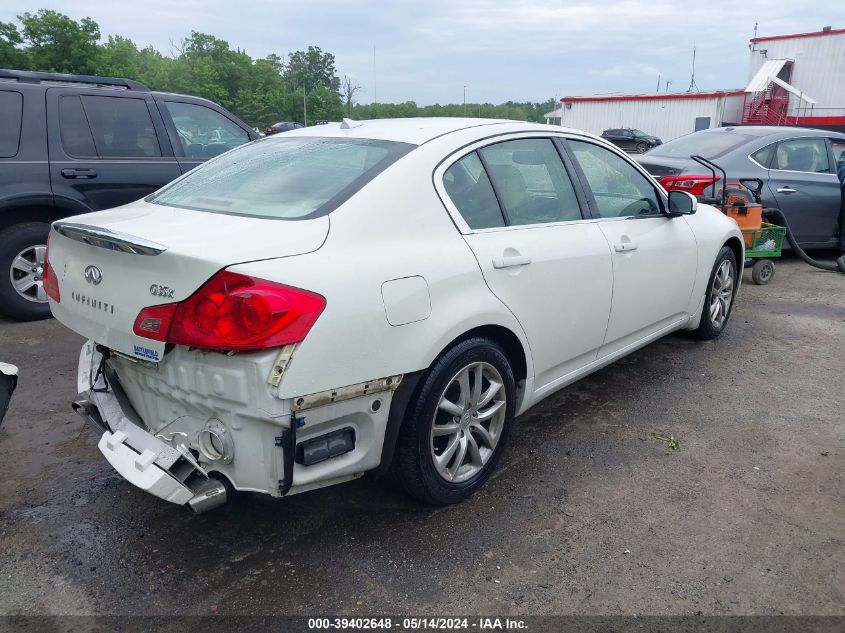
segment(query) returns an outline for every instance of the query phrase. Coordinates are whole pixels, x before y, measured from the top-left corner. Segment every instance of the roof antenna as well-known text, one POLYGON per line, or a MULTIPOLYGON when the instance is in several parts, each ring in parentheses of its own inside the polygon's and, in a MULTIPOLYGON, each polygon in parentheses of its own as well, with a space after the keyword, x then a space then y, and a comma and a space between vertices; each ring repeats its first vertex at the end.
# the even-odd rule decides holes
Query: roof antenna
POLYGON ((696 52, 696 48, 694 45, 693 50, 692 69, 691 82, 689 88, 687 89, 687 93, 690 93, 694 91, 698 93, 699 89, 695 80, 695 68, 696 52))

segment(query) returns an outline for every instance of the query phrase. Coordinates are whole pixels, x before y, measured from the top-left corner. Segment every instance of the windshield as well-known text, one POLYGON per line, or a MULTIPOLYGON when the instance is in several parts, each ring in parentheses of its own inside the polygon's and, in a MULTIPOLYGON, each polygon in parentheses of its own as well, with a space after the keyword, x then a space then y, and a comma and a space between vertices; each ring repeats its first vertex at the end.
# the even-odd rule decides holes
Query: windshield
POLYGON ((650 136, 640 130, 636 129, 632 129, 633 134, 637 136, 650 136))
POLYGON ((646 152, 649 155, 677 158, 688 158, 692 155, 700 155, 707 159, 713 159, 753 139, 753 137, 731 132, 718 131, 712 132, 694 133, 675 139, 646 152))
POLYGON ((196 210, 275 219, 306 219, 331 212, 387 167, 415 147, 409 144, 377 140, 316 137, 277 138, 273 137, 240 147, 200 167, 148 197, 147 202, 196 210))

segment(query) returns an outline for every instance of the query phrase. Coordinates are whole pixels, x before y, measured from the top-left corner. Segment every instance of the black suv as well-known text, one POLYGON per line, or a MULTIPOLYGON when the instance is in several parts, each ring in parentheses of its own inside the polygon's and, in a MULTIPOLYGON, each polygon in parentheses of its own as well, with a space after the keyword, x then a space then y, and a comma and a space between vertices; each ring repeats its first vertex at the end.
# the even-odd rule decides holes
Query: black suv
POLYGON ((601 137, 623 149, 635 151, 639 153, 644 153, 650 149, 662 144, 661 139, 643 132, 636 129, 620 128, 605 130, 601 135, 601 137))
POLYGON ((259 137, 244 122, 211 101, 191 96, 154 92, 133 80, 101 77, 28 72, 0 69, 0 312, 15 319, 32 320, 51 316, 41 281, 46 239, 50 222, 63 217, 117 206, 139 199, 213 156, 259 137))

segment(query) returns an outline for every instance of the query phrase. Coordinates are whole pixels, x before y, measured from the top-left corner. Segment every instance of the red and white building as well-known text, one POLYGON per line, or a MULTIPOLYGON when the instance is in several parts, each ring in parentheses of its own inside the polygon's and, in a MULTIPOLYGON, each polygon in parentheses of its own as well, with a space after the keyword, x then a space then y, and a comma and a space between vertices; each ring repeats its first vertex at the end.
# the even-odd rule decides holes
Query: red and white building
POLYGON ((742 122, 774 125, 831 126, 845 126, 845 29, 834 30, 827 28, 818 32, 768 37, 759 37, 751 40, 751 56, 749 68, 749 82, 745 90, 746 96, 742 122))
POLYGON ((698 130, 728 125, 792 125, 845 129, 845 29, 834 30, 828 27, 818 32, 754 38, 750 41, 748 82, 744 89, 686 93, 662 93, 635 95, 608 95, 585 97, 564 97, 556 109, 546 115, 546 121, 598 134, 607 129, 618 128, 634 128, 659 137, 666 141, 698 130))

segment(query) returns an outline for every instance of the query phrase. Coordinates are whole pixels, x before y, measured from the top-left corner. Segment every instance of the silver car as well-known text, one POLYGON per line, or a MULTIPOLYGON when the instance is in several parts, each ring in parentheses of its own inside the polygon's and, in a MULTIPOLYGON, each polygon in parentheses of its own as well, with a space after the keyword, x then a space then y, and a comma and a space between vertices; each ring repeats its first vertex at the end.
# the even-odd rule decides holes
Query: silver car
POLYGON ((845 134, 829 131, 790 127, 749 126, 720 128, 693 133, 668 142, 634 158, 666 187, 682 189, 699 196, 711 196, 722 186, 719 181, 714 188, 712 177, 702 166, 691 159, 690 155, 699 155, 713 161, 725 169, 729 181, 756 177, 763 181, 762 200, 764 207, 777 207, 784 213, 799 244, 805 248, 829 248, 839 246, 839 215, 843 195, 836 168, 845 160, 845 134))

